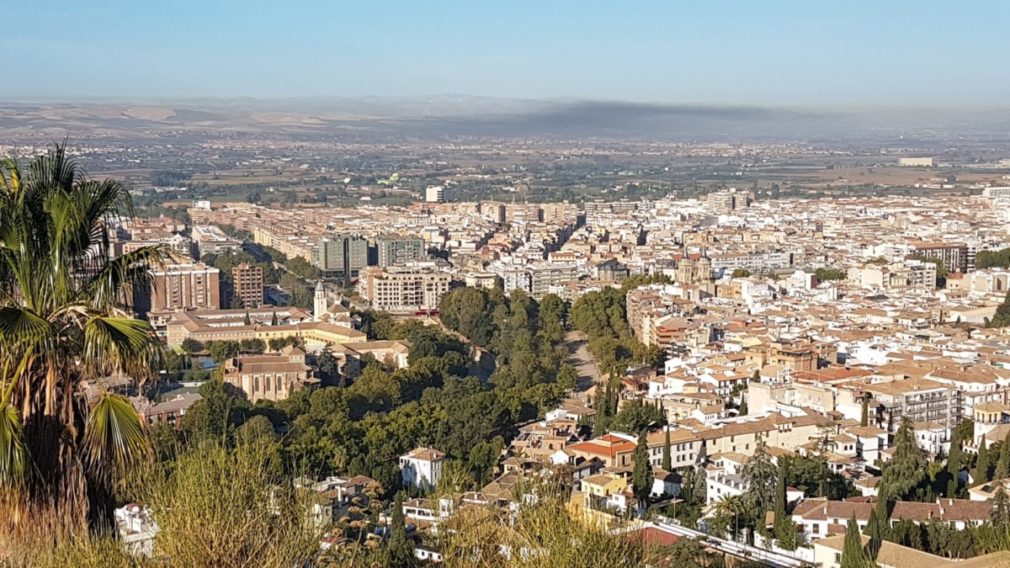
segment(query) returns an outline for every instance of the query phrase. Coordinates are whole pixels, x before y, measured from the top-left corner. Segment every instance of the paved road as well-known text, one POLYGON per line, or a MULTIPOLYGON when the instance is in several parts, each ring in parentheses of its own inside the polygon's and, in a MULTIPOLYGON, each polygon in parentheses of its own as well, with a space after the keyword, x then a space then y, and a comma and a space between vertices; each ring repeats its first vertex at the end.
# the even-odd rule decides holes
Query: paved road
POLYGON ((569 353, 567 362, 575 367, 579 375, 576 390, 577 396, 587 390, 594 384, 600 382, 601 374, 595 359, 588 349, 588 339, 582 332, 572 331, 566 334, 564 344, 569 353))

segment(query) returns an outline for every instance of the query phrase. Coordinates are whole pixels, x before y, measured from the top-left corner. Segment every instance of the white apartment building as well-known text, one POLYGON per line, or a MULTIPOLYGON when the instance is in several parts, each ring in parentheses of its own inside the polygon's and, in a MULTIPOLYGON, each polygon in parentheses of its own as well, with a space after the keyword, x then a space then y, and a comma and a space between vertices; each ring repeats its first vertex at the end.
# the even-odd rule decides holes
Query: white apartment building
POLYGON ((450 290, 451 276, 431 266, 413 266, 380 268, 371 266, 362 272, 360 284, 361 294, 374 309, 393 312, 404 312, 437 310, 440 298, 450 290))

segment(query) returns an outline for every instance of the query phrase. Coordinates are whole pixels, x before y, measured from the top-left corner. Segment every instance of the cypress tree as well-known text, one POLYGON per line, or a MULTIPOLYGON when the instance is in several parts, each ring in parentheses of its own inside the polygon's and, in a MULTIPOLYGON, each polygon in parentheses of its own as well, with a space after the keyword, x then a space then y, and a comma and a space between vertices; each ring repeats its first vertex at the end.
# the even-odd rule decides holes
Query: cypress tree
POLYGON ((632 488, 635 496, 641 504, 647 505, 649 496, 652 488, 654 478, 651 465, 649 461, 647 439, 646 434, 648 429, 643 429, 640 434, 638 440, 634 453, 635 462, 632 479, 632 488))
POLYGON ((669 427, 666 427, 665 434, 665 440, 662 458, 662 469, 668 472, 672 470, 671 445, 671 441, 669 427))
POLYGON ((868 426, 868 401, 864 396, 861 405, 861 413, 860 426, 864 427, 868 426))
POLYGON ((271 326, 275 326, 279 325, 279 321, 278 316, 276 310, 272 313, 271 326))
POLYGON ((1004 479, 1010 475, 1010 442, 1006 440, 1000 443, 1000 451, 995 471, 995 475, 993 479, 998 480, 1004 479))
POLYGON ((888 497, 902 499, 912 494, 922 483, 927 478, 926 461, 915 439, 910 420, 906 418, 902 422, 895 436, 895 448, 894 457, 884 470, 881 482, 888 489, 888 497))
POLYGON ((775 537, 780 547, 786 550, 795 550, 797 545, 796 538, 796 531, 793 523, 786 513, 786 487, 785 483, 786 475, 786 464, 784 460, 778 471, 777 480, 774 516, 774 523, 775 537))
POLYGON ((861 537, 858 525, 853 514, 847 524, 840 566, 843 568, 865 568, 872 565, 872 561, 868 557, 862 545, 861 537))
POLYGON ((991 453, 987 447, 987 442, 984 433, 981 438, 976 461, 976 467, 973 476, 973 481, 977 483, 983 482, 991 480, 989 472, 991 468, 991 453))
POLYGON ((870 558, 876 560, 883 538, 882 523, 878 515, 877 509, 875 507, 871 512, 866 529, 866 535, 871 538, 867 546, 867 552, 870 558))
POLYGON ((248 311, 245 312, 244 321, 244 325, 251 325, 251 320, 250 315, 248 311))
POLYGON ((1002 483, 996 493, 993 502, 992 523, 994 526, 1004 530, 1010 523, 1010 503, 1008 503, 1008 499, 1002 483))
MULTIPOLYGON (((890 515, 889 498, 883 487, 878 486, 878 494, 873 513, 877 520, 877 528, 875 529, 879 534, 880 540, 886 539, 890 533, 890 515)), ((872 533, 870 536, 873 537, 872 533)))
POLYGON ((387 546, 389 565, 398 567, 415 565, 414 544, 407 536, 405 522, 403 514, 403 491, 396 494, 390 517, 389 538, 387 546))

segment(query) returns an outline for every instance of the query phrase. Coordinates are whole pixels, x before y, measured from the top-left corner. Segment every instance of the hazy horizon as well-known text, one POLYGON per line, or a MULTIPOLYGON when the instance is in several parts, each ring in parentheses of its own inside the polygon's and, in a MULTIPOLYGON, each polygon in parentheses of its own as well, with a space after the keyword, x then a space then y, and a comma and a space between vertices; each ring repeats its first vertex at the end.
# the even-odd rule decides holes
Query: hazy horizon
POLYGON ((454 2, 427 5, 396 2, 344 5, 318 1, 294 1, 281 6, 258 0, 237 5, 189 0, 155 5, 118 0, 82 5, 64 0, 43 4, 17 3, 4 13, 14 22, 0 39, 7 57, 8 76, 18 78, 0 86, 0 101, 173 101, 208 98, 273 100, 330 97, 436 97, 448 93, 530 100, 626 101, 635 103, 830 109, 877 108, 984 108, 1007 105, 1010 77, 1004 72, 1010 39, 1000 24, 1010 18, 1010 5, 989 0, 954 5, 943 2, 755 3, 724 0, 704 3, 590 2, 577 6, 519 1, 500 6, 454 2))

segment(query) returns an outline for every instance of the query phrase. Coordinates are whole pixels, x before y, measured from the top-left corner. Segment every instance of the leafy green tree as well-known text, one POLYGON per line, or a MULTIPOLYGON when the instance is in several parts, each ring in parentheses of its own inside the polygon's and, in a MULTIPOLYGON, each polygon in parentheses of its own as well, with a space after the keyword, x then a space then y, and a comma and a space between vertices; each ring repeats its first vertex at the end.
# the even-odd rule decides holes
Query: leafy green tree
POLYGON ((244 393, 233 386, 218 379, 205 381, 199 391, 202 398, 192 405, 180 421, 180 427, 196 440, 212 440, 224 444, 228 443, 235 429, 244 422, 246 416, 251 407, 244 397, 244 393))
POLYGON ((149 451, 140 420, 129 400, 108 392, 91 401, 82 398, 85 382, 120 373, 143 380, 159 368, 161 348, 148 322, 133 318, 124 306, 132 302, 131 291, 149 289, 152 268, 167 257, 164 247, 143 247, 114 257, 109 229, 133 213, 130 192, 119 182, 90 180, 67 155, 64 147, 59 145, 31 161, 25 171, 13 157, 0 162, 0 407, 0 510, 21 512, 16 515, 0 515, 0 541, 17 534, 43 518, 62 533, 83 536, 92 523, 112 525, 113 488, 149 451))
POLYGON ((662 422, 663 418, 662 414, 658 407, 644 402, 637 399, 626 401, 611 423, 611 430, 623 432, 636 432, 662 422))
POLYGON ((926 479, 926 461, 915 439, 910 419, 904 418, 895 436, 895 448, 894 457, 884 469, 881 482, 891 497, 902 499, 912 496, 919 487, 926 479))
POLYGON ((200 342, 191 338, 187 338, 182 341, 181 346, 184 353, 191 354, 198 353, 204 351, 204 345, 200 342))
POLYGON ((257 415, 252 417, 235 430, 235 439, 237 444, 246 444, 267 443, 276 441, 277 435, 273 425, 267 417, 262 415, 257 415))
POLYGON ((206 348, 211 358, 220 363, 239 355, 241 351, 241 346, 239 342, 233 341, 211 341, 206 344, 206 348))
POLYGON ((731 274, 731 278, 745 278, 751 276, 751 272, 745 268, 735 268, 731 274))
POLYGON ((647 505, 652 488, 654 479, 652 467, 649 461, 647 434, 647 429, 642 429, 639 435, 634 455, 635 462, 632 479, 633 493, 640 504, 647 505))

